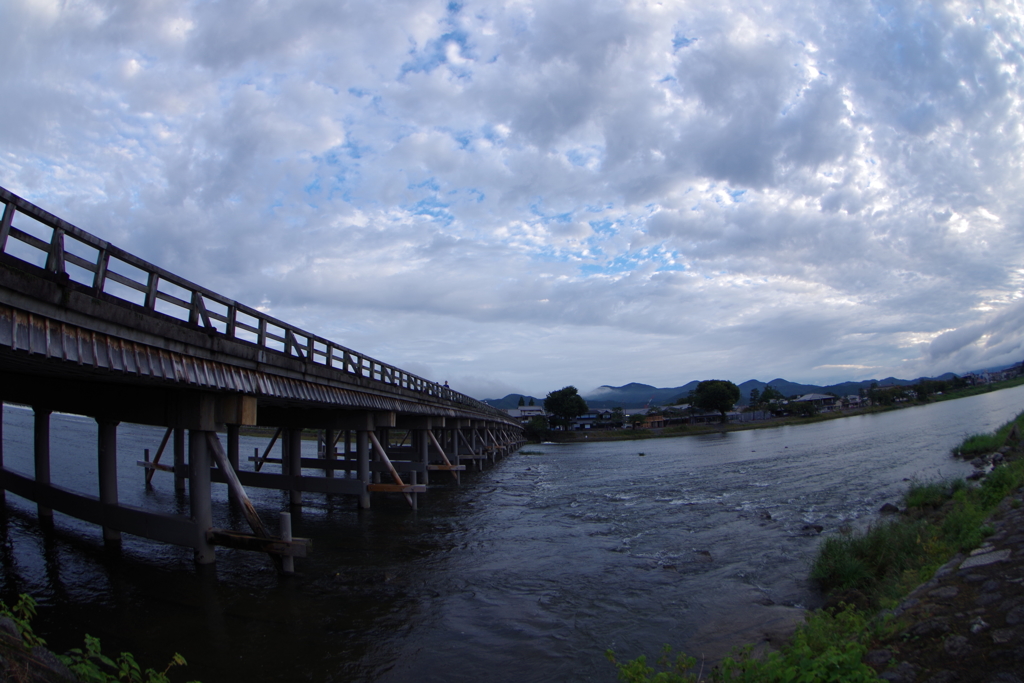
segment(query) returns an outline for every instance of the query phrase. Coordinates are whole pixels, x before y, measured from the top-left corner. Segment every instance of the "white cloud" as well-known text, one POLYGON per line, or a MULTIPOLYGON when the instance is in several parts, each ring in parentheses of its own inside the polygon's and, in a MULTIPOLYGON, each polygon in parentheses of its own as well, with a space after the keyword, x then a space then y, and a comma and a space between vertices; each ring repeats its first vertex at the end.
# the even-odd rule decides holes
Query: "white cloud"
POLYGON ((187 277, 379 358, 484 390, 543 394, 554 388, 640 381, 667 387, 710 376, 825 381, 887 375, 914 376, 1020 360, 1018 300, 1021 296, 1022 21, 1013 3, 889 4, 883 10, 866 2, 727 3, 533 2, 271 3, 80 2, 61 4, 15 0, 0 7, 0 24, 20 26, 1 45, 0 184, 85 228, 187 277))

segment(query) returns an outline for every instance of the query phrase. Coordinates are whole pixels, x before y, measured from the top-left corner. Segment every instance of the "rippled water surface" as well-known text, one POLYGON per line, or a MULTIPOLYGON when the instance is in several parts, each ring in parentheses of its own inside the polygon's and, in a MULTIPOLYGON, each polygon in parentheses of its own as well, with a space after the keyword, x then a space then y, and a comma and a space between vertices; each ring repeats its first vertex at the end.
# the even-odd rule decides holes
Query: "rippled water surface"
MULTIPOLYGON (((883 502, 898 501, 909 480, 965 475, 971 468, 950 458, 949 449, 970 433, 989 431, 1024 409, 1024 386, 957 401, 801 426, 662 440, 530 446, 486 472, 466 474, 462 488, 433 488, 413 514, 401 499, 375 502, 374 510, 359 513, 353 499, 308 495, 294 534, 314 539, 313 555, 297 562, 298 576, 281 582, 266 557, 219 548, 215 571, 197 571, 189 550, 126 537, 119 557, 104 551, 99 529, 57 514, 55 534, 38 532, 33 505, 8 493, 7 514, 0 519, 3 598, 9 602, 22 591, 40 598, 39 626, 57 651, 79 645, 83 632, 99 636, 108 651, 130 650, 152 667, 179 651, 189 660, 187 679, 274 681, 613 681, 616 675, 602 655, 608 647, 625 657, 655 653, 664 643, 714 660, 735 644, 757 636, 793 607, 813 607, 820 601, 805 575, 820 537, 810 525, 822 525, 825 534, 869 523, 883 502)), ((188 497, 175 495, 170 475, 158 473, 151 491, 143 489, 142 448, 157 449, 163 430, 122 424, 119 434, 119 492, 122 503, 187 514, 188 497)), ((87 492, 96 493, 95 423, 87 418, 53 416, 53 482, 87 492)), ((4 412, 4 459, 9 467, 31 474, 31 411, 7 405, 4 412)), ((261 514, 273 525, 288 501, 283 493, 250 491, 261 514)), ((215 485, 215 525, 244 529, 245 521, 229 508, 223 488, 215 485)), ((243 455, 267 441, 243 438, 243 455)))

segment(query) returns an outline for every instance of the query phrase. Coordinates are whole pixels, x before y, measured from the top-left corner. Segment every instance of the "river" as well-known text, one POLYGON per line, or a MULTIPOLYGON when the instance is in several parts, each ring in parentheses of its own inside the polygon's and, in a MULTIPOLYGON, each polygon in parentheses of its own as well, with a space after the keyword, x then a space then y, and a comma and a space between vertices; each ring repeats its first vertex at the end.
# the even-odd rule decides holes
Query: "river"
MULTIPOLYGON (((131 651, 147 666, 157 667, 179 651, 190 663, 174 680, 231 681, 516 681, 614 681, 615 671, 602 655, 610 647, 623 659, 657 652, 664 643, 712 661, 802 609, 820 605, 820 597, 805 577, 822 534, 871 523, 883 502, 898 502, 909 481, 966 475, 971 467, 950 457, 950 449, 968 434, 992 430, 1024 409, 1024 386, 958 400, 801 426, 657 440, 529 446, 485 472, 466 474, 461 488, 432 488, 415 513, 399 498, 360 513, 353 499, 308 495, 305 510, 294 518, 295 534, 314 539, 312 557, 297 561, 298 576, 281 581, 265 556, 219 548, 215 570, 197 570, 189 550, 126 537, 119 554, 103 549, 100 530, 57 513, 54 533, 39 532, 33 504, 8 493, 6 513, 0 515, 0 594, 9 605, 23 591, 40 601, 36 627, 57 651, 81 645, 82 633, 99 636, 107 652, 131 651)), ((118 435, 120 499, 126 503, 172 512, 188 510, 187 497, 175 495, 170 474, 157 473, 152 491, 143 488, 142 448, 157 449, 163 430, 123 424, 118 435)), ((88 492, 96 492, 95 421, 56 414, 52 421, 53 483, 88 492)), ((4 461, 14 469, 31 474, 31 411, 15 406, 4 406, 4 461)), ((245 521, 227 505, 224 487, 215 486, 215 524, 242 529, 245 521)), ((268 520, 287 505, 286 493, 251 491, 256 506, 268 520)), ((243 455, 267 440, 242 438, 243 455)))

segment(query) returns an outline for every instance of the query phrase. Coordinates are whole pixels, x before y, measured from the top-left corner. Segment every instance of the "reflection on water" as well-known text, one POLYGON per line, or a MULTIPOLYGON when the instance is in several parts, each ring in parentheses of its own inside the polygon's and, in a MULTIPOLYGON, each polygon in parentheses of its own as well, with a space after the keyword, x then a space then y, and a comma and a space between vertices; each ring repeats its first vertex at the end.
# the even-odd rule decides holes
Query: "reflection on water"
MULTIPOLYGON (((898 500, 909 479, 964 475, 970 468, 949 458, 949 450, 968 433, 990 430, 1018 413, 1024 403, 1024 387, 962 400, 805 426, 653 441, 530 446, 531 455, 514 455, 487 472, 470 474, 461 489, 432 489, 416 514, 400 498, 360 513, 352 499, 308 495, 304 511, 293 519, 296 534, 314 539, 312 557, 297 561, 298 576, 282 581, 264 556, 219 548, 217 567, 201 571, 192 564, 191 551, 126 537, 119 554, 104 550, 100 529, 58 514, 53 533, 39 531, 33 505, 8 493, 6 515, 0 515, 0 591, 8 603, 25 591, 40 599, 39 627, 57 650, 77 646, 83 633, 99 636, 109 651, 131 650, 153 667, 180 651, 190 662, 186 675, 209 683, 244 678, 262 681, 518 681, 613 681, 614 672, 601 655, 609 646, 626 658, 656 651, 663 643, 714 659, 794 607, 814 607, 819 598, 804 577, 819 540, 813 524, 832 534, 842 525, 866 525, 884 502, 898 500)), ((119 433, 119 493, 123 503, 187 515, 188 497, 174 492, 170 475, 158 473, 151 491, 143 488, 142 448, 157 449, 163 430, 123 425, 119 433)), ((54 415, 53 482, 90 493, 96 491, 95 422, 84 418, 54 415)), ((31 412, 7 405, 4 412, 4 458, 9 467, 31 473, 31 412)), ((254 503, 271 526, 287 503, 286 493, 252 490, 254 503)), ((226 491, 215 484, 215 525, 244 529, 244 520, 227 505, 226 491)), ((243 455, 266 446, 266 440, 242 439, 243 455)))

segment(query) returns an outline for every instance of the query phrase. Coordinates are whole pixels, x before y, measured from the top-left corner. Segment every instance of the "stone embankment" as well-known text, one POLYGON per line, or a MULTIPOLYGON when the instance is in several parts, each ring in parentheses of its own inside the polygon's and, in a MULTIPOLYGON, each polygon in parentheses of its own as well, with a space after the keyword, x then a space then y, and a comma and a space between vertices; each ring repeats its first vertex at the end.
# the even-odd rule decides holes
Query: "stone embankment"
MULTIPOLYGON (((898 683, 1024 683, 1024 491, 1019 490, 1004 501, 990 521, 994 531, 980 547, 967 554, 958 555, 938 570, 932 579, 912 592, 894 612, 900 626, 895 635, 867 655, 867 662, 878 670, 882 680, 898 683)), ((975 464, 987 468, 992 459, 975 464)))
POLYGON ((41 646, 30 648, 26 647, 13 621, 3 617, 0 621, 0 681, 14 683, 78 683, 79 679, 49 650, 41 646))

